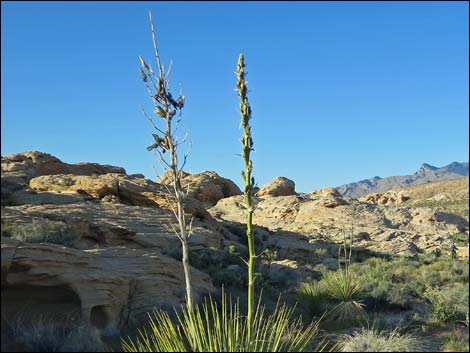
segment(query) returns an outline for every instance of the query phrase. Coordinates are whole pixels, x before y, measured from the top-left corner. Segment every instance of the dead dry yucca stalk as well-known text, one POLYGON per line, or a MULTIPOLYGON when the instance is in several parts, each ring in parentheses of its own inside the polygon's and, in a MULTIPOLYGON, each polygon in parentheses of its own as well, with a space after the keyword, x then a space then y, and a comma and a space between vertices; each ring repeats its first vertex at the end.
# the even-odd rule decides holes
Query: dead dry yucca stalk
POLYGON ((171 186, 166 188, 170 195, 168 201, 178 223, 177 227, 173 229, 182 246, 182 262, 185 276, 186 296, 186 302, 188 310, 193 310, 193 301, 188 251, 188 241, 191 234, 192 219, 188 223, 185 216, 184 207, 187 194, 181 184, 182 172, 189 154, 189 150, 183 155, 183 159, 180 164, 178 150, 179 146, 185 143, 188 136, 188 131, 180 141, 176 136, 186 98, 181 94, 175 99, 170 91, 169 76, 171 69, 171 62, 167 72, 162 64, 157 44, 151 13, 149 12, 150 21, 157 72, 140 56, 140 72, 142 80, 152 101, 155 116, 164 123, 158 123, 142 109, 143 114, 157 132, 152 134, 155 143, 146 148, 150 151, 154 151, 160 163, 171 175, 171 186))

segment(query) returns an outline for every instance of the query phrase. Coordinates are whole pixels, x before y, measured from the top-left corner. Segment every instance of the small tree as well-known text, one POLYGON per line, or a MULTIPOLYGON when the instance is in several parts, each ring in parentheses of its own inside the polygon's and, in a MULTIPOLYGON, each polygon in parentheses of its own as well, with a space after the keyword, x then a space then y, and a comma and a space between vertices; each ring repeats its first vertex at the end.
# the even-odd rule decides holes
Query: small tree
POLYGON ((253 206, 252 199, 255 182, 251 174, 253 167, 250 155, 253 148, 253 140, 251 134, 251 129, 249 121, 251 118, 251 108, 248 101, 247 93, 247 89, 245 77, 245 70, 244 55, 240 53, 237 66, 237 88, 239 92, 240 101, 241 125, 244 129, 241 141, 242 145, 242 156, 245 165, 245 169, 242 173, 242 177, 245 185, 244 190, 246 213, 247 233, 248 248, 249 252, 247 264, 248 264, 248 309, 247 313, 248 341, 253 337, 255 305, 254 287, 255 283, 255 253, 254 232, 252 223, 253 211, 253 206))
POLYGON ((176 136, 177 131, 185 101, 185 97, 181 95, 175 100, 171 92, 168 78, 171 70, 171 65, 166 73, 160 58, 151 13, 149 14, 154 51, 158 72, 154 71, 150 65, 139 55, 141 65, 140 70, 141 77, 152 101, 155 115, 163 121, 164 128, 159 128, 151 116, 142 109, 143 114, 157 132, 152 134, 154 142, 147 150, 154 151, 160 163, 165 169, 170 171, 171 179, 171 187, 167 189, 172 198, 170 204, 179 226, 173 229, 182 246, 182 261, 185 277, 187 308, 191 311, 193 307, 193 301, 191 285, 191 277, 188 253, 188 241, 191 234, 191 222, 187 223, 184 210, 186 194, 181 185, 182 174, 190 149, 183 155, 183 161, 180 166, 178 158, 178 147, 187 140, 188 132, 180 142, 176 136), (178 119, 174 125, 174 118, 178 119))

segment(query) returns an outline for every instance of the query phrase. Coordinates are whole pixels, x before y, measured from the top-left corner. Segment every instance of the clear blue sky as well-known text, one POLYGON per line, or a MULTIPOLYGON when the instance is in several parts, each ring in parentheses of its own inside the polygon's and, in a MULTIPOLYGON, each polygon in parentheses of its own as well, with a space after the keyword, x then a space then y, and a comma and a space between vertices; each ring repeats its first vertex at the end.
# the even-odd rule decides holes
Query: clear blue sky
POLYGON ((240 131, 234 72, 239 52, 245 52, 253 117, 253 131, 255 143, 254 174, 260 185, 280 175, 296 180, 297 190, 306 192, 325 186, 334 186, 371 177, 413 173, 423 161, 440 167, 453 161, 468 161, 469 71, 468 2, 259 2, 65 2, 2 2, 1 27, 1 119, 2 155, 31 150, 48 152, 69 163, 86 161, 123 166, 130 173, 140 173, 155 179, 154 156, 145 149, 152 141, 152 129, 139 111, 138 104, 149 107, 150 102, 138 73, 138 54, 152 61, 152 46, 147 13, 152 9, 162 56, 166 63, 173 59, 172 82, 177 93, 180 83, 187 98, 183 119, 190 130, 193 146, 187 169, 193 172, 212 170, 241 184, 240 131))

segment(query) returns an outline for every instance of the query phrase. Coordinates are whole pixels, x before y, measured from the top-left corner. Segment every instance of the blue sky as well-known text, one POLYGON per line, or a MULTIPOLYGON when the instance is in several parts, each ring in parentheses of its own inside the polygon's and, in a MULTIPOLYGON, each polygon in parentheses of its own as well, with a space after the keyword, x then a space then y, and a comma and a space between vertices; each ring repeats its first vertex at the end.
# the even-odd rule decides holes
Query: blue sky
POLYGON ((123 166, 130 173, 142 173, 153 180, 156 176, 154 166, 161 171, 153 155, 145 149, 152 141, 152 129, 140 113, 139 104, 149 107, 150 102, 138 73, 138 54, 152 61, 152 46, 147 12, 153 12, 161 54, 166 63, 173 59, 172 82, 175 93, 181 86, 186 97, 183 131, 190 128, 193 145, 187 171, 213 170, 241 185, 240 130, 234 71, 239 53, 244 52, 247 63, 249 95, 253 111, 254 156, 254 174, 260 186, 281 174, 296 181, 297 190, 306 192, 325 186, 334 186, 371 177, 413 173, 424 162, 440 167, 453 161, 468 161, 469 93, 468 2, 462 2, 186 2, 2 2, 1 27, 1 119, 2 155, 31 150, 45 151, 69 163, 88 161, 123 166))

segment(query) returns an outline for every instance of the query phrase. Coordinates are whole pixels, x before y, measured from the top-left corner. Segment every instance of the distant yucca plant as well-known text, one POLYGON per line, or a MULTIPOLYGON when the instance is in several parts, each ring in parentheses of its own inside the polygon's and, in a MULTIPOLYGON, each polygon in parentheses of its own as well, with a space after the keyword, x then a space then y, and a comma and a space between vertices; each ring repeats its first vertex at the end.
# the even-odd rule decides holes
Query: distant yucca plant
POLYGON ((344 235, 344 242, 339 248, 338 254, 339 268, 336 272, 326 272, 321 281, 322 287, 326 294, 339 302, 328 314, 328 318, 344 322, 358 322, 364 319, 366 315, 365 311, 361 302, 357 300, 362 290, 362 285, 360 279, 355 273, 350 271, 350 266, 352 250, 352 244, 348 243, 344 235), (344 267, 341 267, 342 260, 344 263, 344 267))
POLYGON ((323 287, 328 296, 339 301, 339 302, 328 314, 329 318, 341 321, 359 321, 365 317, 365 312, 363 308, 363 304, 356 300, 362 288, 361 284, 357 276, 345 269, 341 269, 335 272, 328 272, 322 280, 323 287))
POLYGON ((264 307, 259 302, 254 315, 253 335, 250 340, 248 332, 247 317, 241 314, 238 300, 235 304, 223 294, 220 309, 212 299, 206 300, 202 307, 196 306, 192 311, 183 306, 182 314, 177 314, 177 324, 173 323, 167 313, 163 311, 157 311, 150 315, 150 332, 140 330, 137 338, 134 342, 129 338, 123 341, 122 348, 128 352, 186 352, 190 351, 203 352, 295 352, 305 351, 318 331, 318 323, 312 323, 307 328, 303 328, 301 318, 292 319, 294 308, 290 308, 283 304, 278 304, 272 314, 267 314, 264 307), (194 339, 195 344, 193 349, 188 343, 194 339))

